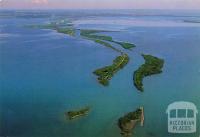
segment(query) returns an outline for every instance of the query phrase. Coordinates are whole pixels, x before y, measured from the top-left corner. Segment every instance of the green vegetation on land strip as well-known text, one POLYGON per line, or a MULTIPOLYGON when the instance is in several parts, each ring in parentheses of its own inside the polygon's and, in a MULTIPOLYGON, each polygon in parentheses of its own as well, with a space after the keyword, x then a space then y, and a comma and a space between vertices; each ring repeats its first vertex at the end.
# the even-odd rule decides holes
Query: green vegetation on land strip
POLYGON ((125 49, 131 49, 137 46, 134 45, 134 44, 126 42, 125 42, 111 41, 113 42, 120 45, 125 49))
POLYGON ((57 32, 66 34, 71 36, 75 36, 75 32, 76 32, 74 28, 59 28, 58 27, 57 32))
POLYGON ((132 112, 127 113, 127 114, 122 117, 118 119, 118 126, 121 130, 121 133, 122 135, 128 137, 126 136, 130 136, 133 129, 139 121, 143 122, 144 119, 143 118, 144 116, 143 107, 141 107, 132 112))
POLYGON ((143 84, 143 78, 147 76, 153 75, 154 74, 158 74, 162 72, 162 69, 164 64, 164 60, 150 55, 142 55, 145 61, 145 64, 141 65, 138 69, 138 71, 137 69, 134 73, 133 81, 134 79, 134 84, 138 90, 142 91, 140 92, 144 91, 143 84))
POLYGON ((61 23, 57 22, 53 22, 51 23, 50 23, 42 25, 29 25, 28 27, 34 28, 45 29, 50 29, 55 30, 59 33, 63 33, 68 35, 71 36, 75 36, 76 29, 72 27, 74 26, 73 25, 71 22, 70 24, 62 22, 61 23))
POLYGON ((200 23, 200 19, 199 21, 197 20, 184 20, 184 22, 189 23, 200 23))
POLYGON ((106 66, 102 68, 95 70, 93 73, 98 76, 98 79, 99 83, 105 86, 109 85, 109 80, 113 77, 115 73, 121 69, 128 63, 129 59, 128 55, 126 54, 122 54, 122 55, 117 57, 113 60, 113 64, 109 66, 106 66))
POLYGON ((89 113, 90 109, 89 107, 84 107, 86 108, 83 108, 79 110, 69 111, 64 114, 69 117, 70 120, 76 118, 80 117, 81 116, 87 115, 89 113))
POLYGON ((109 43, 98 39, 94 40, 95 42, 110 48, 116 51, 121 53, 122 54, 123 54, 122 51, 114 47, 109 43))
POLYGON ((83 36, 91 35, 95 33, 106 32, 111 32, 113 31, 101 30, 96 30, 84 29, 80 29, 80 35, 83 36))
MULTIPOLYGON (((122 55, 120 56, 119 56, 114 60, 112 65, 111 66, 107 66, 101 69, 96 70, 94 73, 99 76, 98 79, 100 84, 105 85, 105 86, 109 84, 109 81, 112 77, 117 71, 128 63, 129 59, 128 55, 124 53, 120 50, 112 46, 109 42, 115 43, 121 45, 123 48, 128 49, 129 49, 135 46, 134 45, 130 43, 125 42, 121 42, 115 41, 109 36, 99 35, 95 35, 95 33, 105 32, 109 32, 108 31, 100 30, 87 30, 81 29, 80 31, 80 35, 85 38, 86 38, 95 42, 118 52, 122 55), (120 62, 121 58, 123 61, 124 62, 120 62), (117 63, 121 65, 118 66, 117 63), (118 63, 119 60, 120 63, 118 63)), ((75 36, 76 29, 72 27, 61 27, 60 28, 59 23, 49 23, 51 24, 41 25, 36 27, 47 29, 52 29, 57 31, 57 32, 66 34, 71 36, 75 36)))
POLYGON ((104 32, 105 31, 95 30, 80 30, 80 35, 83 37, 93 41, 97 43, 110 48, 116 51, 121 53, 122 55, 122 51, 112 46, 110 43, 109 43, 105 41, 109 41, 109 39, 112 40, 112 37, 106 36, 92 35, 91 34, 100 32, 104 32))
POLYGON ((109 66, 106 66, 102 68, 95 70, 93 73, 98 76, 98 79, 99 83, 105 86, 109 85, 109 80, 113 77, 116 72, 122 68, 128 63, 129 59, 128 55, 124 53, 120 50, 114 47, 109 43, 107 42, 111 42, 115 43, 126 46, 126 48, 129 48, 131 44, 127 43, 113 41, 112 37, 108 36, 100 35, 94 35, 94 33, 104 32, 106 31, 94 30, 80 30, 80 35, 86 38, 102 45, 110 48, 116 51, 121 53, 121 56, 116 57, 113 61, 113 64, 109 66))
POLYGON ((109 32, 108 31, 94 30, 81 30, 81 31, 80 35, 87 38, 91 39, 95 39, 102 40, 110 42, 115 43, 121 46, 125 49, 130 49, 134 47, 135 47, 135 45, 131 43, 125 42, 120 42, 113 40, 113 38, 109 36, 103 35, 95 35, 95 33, 105 32, 109 32))
POLYGON ((56 24, 50 23, 42 25, 27 25, 25 26, 31 28, 44 29, 55 29, 56 28, 56 24))

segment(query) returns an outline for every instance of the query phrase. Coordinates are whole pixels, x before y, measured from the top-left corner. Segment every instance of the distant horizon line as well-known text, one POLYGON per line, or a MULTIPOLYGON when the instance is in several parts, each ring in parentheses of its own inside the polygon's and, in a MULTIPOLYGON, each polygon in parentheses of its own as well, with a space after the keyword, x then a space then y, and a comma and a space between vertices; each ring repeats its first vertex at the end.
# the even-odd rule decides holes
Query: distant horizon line
POLYGON ((154 8, 156 9, 152 8, 145 8, 147 9, 139 8, 110 8, 112 9, 108 8, 98 8, 100 9, 93 8, 95 9, 91 8, 2 8, 2 6, 0 10, 183 10, 196 11, 200 11, 200 9, 191 9, 185 8, 187 9, 180 9, 182 8, 178 9, 172 9, 168 8, 164 9, 154 8))

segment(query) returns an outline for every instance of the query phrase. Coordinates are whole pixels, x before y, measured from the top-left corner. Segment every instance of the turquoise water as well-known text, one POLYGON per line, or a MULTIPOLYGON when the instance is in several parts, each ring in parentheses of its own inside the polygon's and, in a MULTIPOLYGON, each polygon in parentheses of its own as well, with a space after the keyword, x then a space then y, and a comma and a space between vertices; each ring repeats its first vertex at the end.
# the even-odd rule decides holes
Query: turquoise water
POLYGON ((139 137, 196 137, 200 136, 200 121, 198 113, 197 133, 191 134, 169 134, 167 131, 167 114, 165 113, 168 105, 175 101, 188 101, 193 102, 200 110, 200 83, 200 24, 183 22, 183 20, 200 20, 200 16, 199 12, 157 12, 140 11, 134 12, 126 11, 110 11, 105 15, 106 11, 88 11, 81 16, 79 11, 51 11, 39 12, 29 11, 13 12, 7 11, 0 14, 0 62, 1 68, 0 117, 0 136, 37 137, 120 137, 120 131, 117 125, 117 119, 126 113, 134 110, 140 106, 144 106, 145 112, 145 123, 144 127, 136 127, 134 130, 134 136, 139 137), (110 64, 114 58, 118 55, 115 51, 81 38, 75 38, 49 30, 34 29, 23 26, 29 24, 39 24, 47 22, 55 18, 57 19, 68 18, 72 20, 77 28, 93 28, 100 29, 119 30, 116 32, 105 32, 117 40, 133 42, 137 47, 130 51, 126 51, 130 57, 130 61, 128 65, 116 74, 110 82, 109 87, 104 87, 98 84, 95 77, 92 73, 95 69, 110 64), (164 73, 145 78, 144 83, 145 93, 139 93, 133 85, 132 77, 133 73, 144 61, 141 56, 140 53, 150 54, 165 59, 164 73), (76 120, 70 121, 66 119, 64 113, 69 110, 83 107, 87 105, 92 107, 91 113, 87 116, 76 120))

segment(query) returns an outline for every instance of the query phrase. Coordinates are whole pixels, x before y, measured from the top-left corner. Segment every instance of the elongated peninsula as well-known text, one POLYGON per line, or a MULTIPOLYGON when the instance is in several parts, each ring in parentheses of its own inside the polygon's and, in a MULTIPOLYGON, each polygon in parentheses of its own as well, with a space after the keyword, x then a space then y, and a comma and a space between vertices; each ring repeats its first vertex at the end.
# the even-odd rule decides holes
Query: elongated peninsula
POLYGON ((130 49, 135 47, 135 45, 131 43, 127 42, 121 42, 113 40, 114 39, 110 36, 103 35, 101 34, 102 35, 97 35, 97 33, 104 32, 108 32, 110 31, 98 30, 81 30, 80 35, 94 41, 97 40, 105 41, 117 44, 121 46, 122 48, 126 49, 130 49))
POLYGON ((162 72, 162 69, 164 64, 164 60, 162 59, 160 59, 151 55, 143 55, 145 54, 142 55, 145 61, 145 63, 138 68, 134 73, 133 79, 135 87, 140 91, 142 92, 144 91, 143 84, 143 78, 147 76, 153 75, 154 74, 158 74, 162 72))
POLYGON ((110 32, 112 31, 102 30, 83 29, 79 29, 74 28, 74 25, 70 22, 54 22, 44 25, 40 25, 37 27, 45 29, 51 29, 55 30, 59 33, 67 34, 67 35, 71 36, 76 37, 76 33, 78 29, 80 32, 80 35, 82 38, 90 40, 95 42, 96 43, 111 49, 121 54, 118 56, 113 60, 113 64, 109 66, 106 66, 102 68, 95 70, 93 73, 98 76, 97 80, 98 78, 99 83, 105 86, 109 85, 109 81, 114 75, 114 74, 122 68, 128 63, 129 59, 128 54, 127 54, 117 47, 113 46, 113 44, 119 45, 123 48, 129 50, 136 46, 133 44, 128 42, 118 41, 112 40, 114 39, 110 36, 99 34, 97 33, 104 32, 110 32))

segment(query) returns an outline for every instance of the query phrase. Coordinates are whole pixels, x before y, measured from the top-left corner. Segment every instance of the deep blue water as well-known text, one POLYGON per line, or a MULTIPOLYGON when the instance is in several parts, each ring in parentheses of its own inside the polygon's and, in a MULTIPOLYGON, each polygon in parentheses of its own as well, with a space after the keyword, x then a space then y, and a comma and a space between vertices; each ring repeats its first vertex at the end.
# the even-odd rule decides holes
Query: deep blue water
POLYGON ((0 22, 0 78, 1 82, 0 101, 0 136, 35 137, 120 137, 120 131, 117 125, 117 119, 126 113, 134 110, 140 106, 144 106, 145 110, 145 123, 144 127, 136 127, 133 134, 137 137, 198 137, 200 134, 200 121, 198 113, 197 133, 191 134, 169 134, 167 131, 167 116, 166 111, 168 104, 177 101, 189 101, 194 103, 200 111, 200 59, 200 23, 188 23, 183 20, 200 20, 200 15, 198 11, 189 12, 185 11, 174 12, 122 11, 106 11, 95 11, 88 11, 81 16, 79 11, 47 11, 43 12, 25 11, 18 12, 14 11, 1 11, 0 22), (77 28, 90 28, 116 30, 121 30, 116 32, 106 32, 107 35, 113 36, 114 39, 119 40, 133 42, 137 47, 130 51, 126 51, 130 57, 130 61, 128 65, 117 73, 110 82, 109 87, 104 87, 98 84, 95 77, 92 73, 95 69, 110 64, 114 58, 118 55, 115 51, 81 38, 75 38, 49 30, 36 29, 25 27, 25 25, 34 24, 41 24, 56 19, 64 19, 67 18, 71 19, 77 28), (162 74, 152 76, 144 79, 144 93, 139 93, 133 85, 132 76, 134 72, 144 61, 140 53, 149 54, 165 59, 165 64, 164 69, 162 74), (68 110, 84 107, 85 105, 91 106, 92 109, 88 116, 76 120, 70 121, 66 119, 64 113, 68 110))

